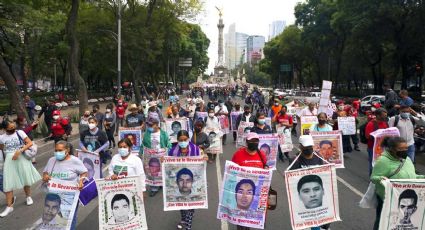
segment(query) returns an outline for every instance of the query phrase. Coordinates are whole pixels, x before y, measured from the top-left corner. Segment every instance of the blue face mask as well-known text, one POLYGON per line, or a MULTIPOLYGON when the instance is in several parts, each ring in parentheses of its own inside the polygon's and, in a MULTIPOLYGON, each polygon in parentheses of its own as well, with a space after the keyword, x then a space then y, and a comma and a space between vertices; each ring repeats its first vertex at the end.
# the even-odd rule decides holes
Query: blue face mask
POLYGON ((57 151, 54 153, 56 160, 57 160, 61 161, 65 159, 66 155, 66 152, 64 151, 57 151))
POLYGON ((147 131, 151 133, 155 131, 154 130, 153 127, 147 127, 147 131))
POLYGON ((118 153, 119 153, 121 157, 127 157, 125 156, 129 155, 129 151, 128 148, 118 148, 118 153))
POLYGON ((400 117, 403 119, 408 119, 410 115, 410 113, 400 113, 400 117))
POLYGON ((187 148, 187 147, 189 143, 188 141, 181 141, 183 142, 178 142, 179 147, 182 148, 187 148))
POLYGON ((261 125, 265 124, 265 119, 258 119, 258 123, 261 125))

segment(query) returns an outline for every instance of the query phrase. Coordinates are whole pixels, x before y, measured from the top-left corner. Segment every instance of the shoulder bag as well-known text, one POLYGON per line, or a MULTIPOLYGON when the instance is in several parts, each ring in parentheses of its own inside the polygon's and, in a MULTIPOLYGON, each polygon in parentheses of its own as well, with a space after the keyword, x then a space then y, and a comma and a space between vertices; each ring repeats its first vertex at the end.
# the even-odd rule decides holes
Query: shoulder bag
MULTIPOLYGON (((25 158, 29 160, 36 156, 38 147, 33 141, 33 145, 22 153, 25 158)), ((24 146, 25 144, 24 140, 22 138, 19 134, 19 130, 17 130, 16 133, 20 143, 24 146)))

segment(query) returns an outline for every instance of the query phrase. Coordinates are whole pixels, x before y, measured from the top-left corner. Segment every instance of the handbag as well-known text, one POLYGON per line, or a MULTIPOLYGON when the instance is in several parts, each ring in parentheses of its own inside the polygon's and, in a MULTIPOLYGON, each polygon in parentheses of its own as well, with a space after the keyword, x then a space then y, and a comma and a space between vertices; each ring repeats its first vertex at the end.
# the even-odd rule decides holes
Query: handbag
POLYGON ((80 203, 84 206, 85 206, 91 201, 98 196, 98 193, 96 183, 94 178, 91 178, 91 179, 84 181, 84 184, 82 190, 80 191, 79 198, 80 203))
MULTIPOLYGON (((38 147, 34 142, 33 145, 29 148, 23 152, 23 156, 27 159, 30 160, 34 157, 36 156, 38 147)), ((25 145, 24 141, 20 135, 19 134, 17 129, 16 133, 18 137, 20 144, 25 145)))
MULTIPOLYGON (((275 210, 277 206, 277 191, 275 190, 270 186, 269 190, 268 195, 267 209, 271 210, 275 210)), ((264 166, 265 169, 266 164, 263 159, 259 150, 257 150, 258 155, 259 155, 264 166)))
MULTIPOLYGON (((370 182, 367 189, 360 202, 359 203, 359 207, 364 208, 376 208, 378 204, 378 201, 376 195, 376 187, 374 183, 372 182, 370 182)), ((387 177, 390 178, 395 175, 400 171, 403 166, 405 162, 405 161, 406 160, 402 161, 396 170, 387 177)))

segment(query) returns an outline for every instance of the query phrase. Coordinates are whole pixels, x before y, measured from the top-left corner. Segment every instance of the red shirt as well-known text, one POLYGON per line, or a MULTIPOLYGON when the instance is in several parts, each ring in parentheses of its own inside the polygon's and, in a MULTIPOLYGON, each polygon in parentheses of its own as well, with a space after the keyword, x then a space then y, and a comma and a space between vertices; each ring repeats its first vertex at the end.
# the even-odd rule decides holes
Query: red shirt
POLYGON ((365 131, 365 135, 368 140, 368 148, 371 149, 373 148, 374 142, 374 138, 369 134, 371 133, 375 131, 376 131, 374 122, 377 122, 378 128, 379 129, 385 129, 389 127, 387 123, 388 122, 373 120, 370 120, 366 126, 365 131))
POLYGON ((121 119, 124 118, 125 112, 125 107, 123 106, 119 106, 119 104, 116 108, 116 113, 119 119, 120 117, 121 119))
POLYGON ((356 100, 352 102, 353 107, 357 110, 361 109, 360 108, 360 101, 358 100, 356 100))
POLYGON ((267 159, 265 154, 260 149, 259 151, 261 155, 261 158, 259 154, 250 155, 247 150, 246 147, 240 147, 235 153, 232 158, 232 161, 240 166, 247 167, 264 168, 264 164, 266 163, 267 159))
POLYGON ((68 125, 68 120, 60 118, 56 121, 54 120, 51 126, 51 130, 53 138, 54 137, 59 137, 64 135, 65 134, 65 130, 64 127, 68 125))
POLYGON ((276 121, 280 124, 291 124, 289 125, 293 124, 293 120, 292 116, 291 116, 287 114, 282 115, 282 114, 279 113, 279 114, 276 119, 276 121))

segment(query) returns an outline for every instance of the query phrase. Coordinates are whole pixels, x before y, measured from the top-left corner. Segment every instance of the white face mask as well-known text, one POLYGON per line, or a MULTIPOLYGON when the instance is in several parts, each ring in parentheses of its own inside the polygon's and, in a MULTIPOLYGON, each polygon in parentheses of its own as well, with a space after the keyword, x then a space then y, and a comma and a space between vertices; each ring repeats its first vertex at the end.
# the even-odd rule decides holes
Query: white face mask
POLYGON ((91 123, 87 126, 89 126, 89 129, 94 129, 96 126, 96 124, 91 123))
POLYGON ((210 118, 213 118, 214 117, 214 113, 210 113, 208 114, 210 118))
POLYGON ((111 112, 111 109, 106 109, 106 112, 109 112, 107 113, 111 112))
POLYGON ((54 115, 56 116, 53 116, 54 121, 55 120, 59 119, 59 115, 54 115))

